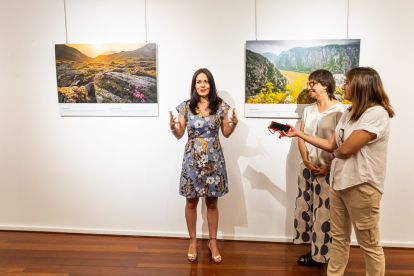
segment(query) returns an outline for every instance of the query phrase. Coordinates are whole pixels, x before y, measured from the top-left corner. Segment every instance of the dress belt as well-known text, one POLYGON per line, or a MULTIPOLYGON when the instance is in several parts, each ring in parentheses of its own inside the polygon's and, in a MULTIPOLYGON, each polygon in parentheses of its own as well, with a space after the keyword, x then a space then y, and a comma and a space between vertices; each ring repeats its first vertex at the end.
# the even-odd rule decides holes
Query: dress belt
POLYGON ((211 134, 202 134, 196 137, 193 138, 195 139, 209 138, 213 138, 217 135, 214 133, 214 134, 210 133, 211 134))

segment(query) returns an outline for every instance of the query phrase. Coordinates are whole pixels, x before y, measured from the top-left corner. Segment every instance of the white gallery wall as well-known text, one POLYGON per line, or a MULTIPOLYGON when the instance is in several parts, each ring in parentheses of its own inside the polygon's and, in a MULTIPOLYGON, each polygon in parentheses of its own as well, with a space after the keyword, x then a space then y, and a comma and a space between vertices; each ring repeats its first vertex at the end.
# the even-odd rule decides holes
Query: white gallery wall
MULTIPOLYGON (((244 118, 244 87, 245 41, 249 40, 361 38, 361 66, 371 66, 379 72, 397 115, 391 122, 386 188, 382 203, 380 228, 382 244, 390 246, 414 247, 414 221, 412 163, 414 153, 412 119, 412 104, 414 96, 411 90, 414 35, 414 24, 411 17, 414 1, 408 0, 387 1, 383 0, 295 0, 209 0, 66 0, 66 27, 64 0, 0 0, 0 229, 188 237, 184 214, 185 199, 178 194, 181 164, 186 138, 175 140, 168 127, 169 111, 188 98, 192 75, 197 68, 206 67, 212 71, 221 97, 236 109, 239 121, 236 131, 229 139, 221 138, 227 164, 231 192, 219 200, 220 216, 219 237, 227 239, 273 241, 291 241, 293 234, 293 215, 299 165, 299 155, 296 139, 280 139, 267 131, 270 119, 244 118), (55 70, 54 45, 64 43, 70 43, 156 42, 158 49, 158 71, 159 117, 59 117, 55 70)), ((205 206, 199 205, 198 235, 208 236, 205 206)), ((299 120, 277 119, 283 123, 297 124, 299 120)))

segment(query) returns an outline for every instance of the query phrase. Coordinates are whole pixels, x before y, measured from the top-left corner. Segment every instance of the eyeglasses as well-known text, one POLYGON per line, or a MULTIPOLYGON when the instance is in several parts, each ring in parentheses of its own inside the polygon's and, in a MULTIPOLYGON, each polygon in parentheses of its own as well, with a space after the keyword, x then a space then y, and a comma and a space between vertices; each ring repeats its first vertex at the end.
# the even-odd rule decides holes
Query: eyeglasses
POLYGON ((307 86, 313 87, 315 84, 320 83, 317 81, 309 81, 311 82, 307 82, 307 86))
POLYGON ((339 131, 339 137, 342 143, 344 143, 344 139, 343 141, 344 135, 344 130, 342 127, 339 131))

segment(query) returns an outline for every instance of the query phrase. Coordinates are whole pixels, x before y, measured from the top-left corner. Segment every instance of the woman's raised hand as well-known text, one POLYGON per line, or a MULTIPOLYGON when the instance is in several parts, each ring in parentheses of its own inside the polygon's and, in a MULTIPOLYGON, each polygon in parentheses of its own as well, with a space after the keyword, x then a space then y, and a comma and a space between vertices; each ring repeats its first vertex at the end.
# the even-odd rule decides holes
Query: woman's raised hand
POLYGON ((231 123, 235 125, 237 125, 238 121, 238 119, 235 112, 235 108, 233 108, 233 112, 231 117, 230 118, 229 123, 231 123))
POLYGON ((174 114, 173 116, 172 111, 169 111, 170 115, 170 120, 169 125, 170 123, 170 129, 173 130, 177 127, 174 126, 179 122, 176 121, 176 117, 174 117, 174 114))

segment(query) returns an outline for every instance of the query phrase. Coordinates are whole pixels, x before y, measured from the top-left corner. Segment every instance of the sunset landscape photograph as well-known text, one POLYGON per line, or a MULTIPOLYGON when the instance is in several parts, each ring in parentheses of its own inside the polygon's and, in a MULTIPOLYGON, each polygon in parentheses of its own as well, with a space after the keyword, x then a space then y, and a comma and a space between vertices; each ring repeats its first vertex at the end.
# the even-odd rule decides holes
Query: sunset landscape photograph
POLYGON ((59 103, 137 103, 141 104, 158 102, 157 93, 157 70, 156 47, 156 43, 139 43, 135 44, 59 44, 55 45, 57 88, 59 103))

